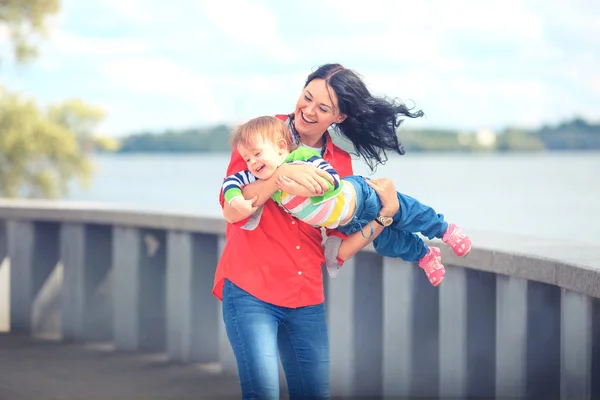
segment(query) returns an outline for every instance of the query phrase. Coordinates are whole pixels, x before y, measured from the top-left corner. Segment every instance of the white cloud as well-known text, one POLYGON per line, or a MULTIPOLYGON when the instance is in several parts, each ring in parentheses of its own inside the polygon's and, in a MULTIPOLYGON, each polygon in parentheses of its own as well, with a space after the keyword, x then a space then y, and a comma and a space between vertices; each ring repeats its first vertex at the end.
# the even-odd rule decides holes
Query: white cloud
POLYGON ((7 26, 1 23, 0 24, 0 43, 8 42, 9 38, 10 38, 10 34, 7 26))
POLYGON ((129 90, 172 95, 178 96, 204 89, 206 83, 169 59, 153 58, 131 58, 107 63, 101 68, 109 80, 129 90))
POLYGON ((592 86, 594 89, 596 93, 600 95, 600 76, 597 76, 592 82, 592 86))
POLYGON ((462 0, 464 1, 442 2, 436 18, 435 25, 439 32, 445 30, 460 30, 472 33, 479 33, 486 36, 491 35, 501 36, 507 40, 512 39, 526 40, 530 39, 538 40, 543 38, 543 25, 539 16, 528 10, 526 3, 521 0, 488 1, 484 2, 473 0, 462 0))
POLYGON ((425 110, 429 124, 462 127, 511 124, 516 122, 541 123, 580 111, 585 115, 600 115, 593 105, 600 103, 600 65, 596 50, 600 44, 600 6, 585 0, 573 5, 555 0, 513 0, 486 2, 471 0, 417 2, 380 0, 356 3, 339 0, 306 0, 296 6, 286 2, 240 0, 232 3, 209 0, 179 0, 176 5, 156 0, 86 0, 85 5, 77 0, 65 0, 49 41, 42 46, 42 56, 18 78, 2 67, 4 81, 46 98, 61 98, 79 94, 103 99, 109 107, 108 125, 115 130, 118 125, 170 124, 175 121, 206 123, 248 118, 257 115, 291 111, 305 78, 315 66, 328 62, 340 62, 350 68, 356 68, 374 93, 396 96, 425 110), (40 85, 50 74, 62 83, 51 87, 40 85), (143 115, 134 110, 137 101, 144 103, 143 115), (124 110, 123 97, 131 105, 124 110))
POLYGON ((405 101, 409 99, 424 98, 430 93, 434 93, 436 86, 439 82, 438 79, 431 79, 431 74, 424 69, 413 69, 400 73, 369 73, 365 72, 364 80, 367 85, 373 94, 391 97, 398 97, 405 101))
POLYGON ((105 6, 115 13, 131 23, 147 23, 156 22, 156 17, 160 17, 160 12, 166 11, 173 6, 165 3, 159 2, 147 2, 140 0, 103 0, 105 6))
POLYGON ((266 55, 289 60, 293 58, 293 53, 287 49, 282 40, 278 27, 280 20, 271 9, 258 1, 242 0, 237 0, 233 7, 229 2, 219 1, 203 1, 198 4, 200 8, 220 31, 220 34, 230 37, 242 45, 257 49, 266 55))
POLYGON ((379 27, 390 27, 392 31, 407 36, 410 40, 419 41, 423 39, 430 40, 429 36, 438 37, 440 33, 449 33, 457 31, 463 31, 488 35, 501 35, 505 37, 532 38, 540 38, 543 32, 541 20, 536 14, 528 10, 526 4, 520 0, 508 0, 500 2, 483 2, 475 0, 414 2, 403 1, 371 0, 358 6, 356 2, 351 5, 342 0, 331 0, 324 2, 332 14, 350 23, 358 24, 375 23, 379 27))
POLYGON ((4 68, 8 65, 14 64, 16 60, 13 47, 11 43, 10 37, 10 33, 7 27, 0 22, 0 68, 4 68))
POLYGON ((109 82, 130 93, 144 94, 156 96, 157 102, 162 104, 180 101, 194 103, 199 113, 198 118, 210 121, 221 121, 224 117, 222 109, 214 100, 214 93, 208 80, 192 73, 183 67, 168 59, 160 58, 134 58, 106 63, 101 68, 109 82))
POLYGON ((67 31, 59 30, 53 33, 51 47, 63 53, 73 55, 88 55, 92 54, 103 55, 113 54, 113 55, 137 53, 145 52, 149 46, 145 40, 138 38, 111 38, 89 37, 81 36, 67 31))

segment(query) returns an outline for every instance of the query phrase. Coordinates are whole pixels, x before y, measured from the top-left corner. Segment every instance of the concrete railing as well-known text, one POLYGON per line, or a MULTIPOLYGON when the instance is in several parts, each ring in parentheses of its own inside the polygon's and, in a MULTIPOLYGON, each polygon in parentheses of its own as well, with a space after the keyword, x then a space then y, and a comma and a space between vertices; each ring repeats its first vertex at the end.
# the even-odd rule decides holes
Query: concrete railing
MULTIPOLYGON (((348 262, 335 280, 325 279, 332 362, 332 396, 482 396, 586 399, 600 393, 600 246, 569 244, 491 234, 472 234, 476 246, 466 259, 457 258, 442 244, 442 256, 448 272, 440 288, 431 288, 423 272, 413 264, 377 256, 370 247, 348 262)), ((175 361, 219 363, 225 371, 236 373, 235 364, 223 329, 219 303, 211 294, 214 271, 224 240, 225 223, 221 220, 184 215, 132 211, 91 204, 0 200, 0 271, 0 328, 10 319, 10 331, 80 341, 111 341, 118 351, 162 351, 175 361)))

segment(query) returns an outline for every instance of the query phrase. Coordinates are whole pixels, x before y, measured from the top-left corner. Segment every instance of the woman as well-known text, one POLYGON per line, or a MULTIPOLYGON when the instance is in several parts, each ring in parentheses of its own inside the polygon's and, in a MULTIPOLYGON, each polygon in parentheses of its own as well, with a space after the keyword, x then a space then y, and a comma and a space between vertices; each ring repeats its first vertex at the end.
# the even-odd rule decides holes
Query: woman
MULTIPOLYGON (((332 179, 328 174, 311 165, 281 165, 270 179, 255 182, 244 188, 244 198, 254 200, 254 208, 259 211, 249 218, 243 218, 220 197, 224 215, 228 222, 225 247, 217 268, 213 292, 223 303, 223 316, 228 336, 236 358, 243 397, 247 399, 279 399, 278 355, 285 371, 290 398, 329 398, 329 345, 321 267, 325 261, 320 230, 296 220, 271 201, 267 201, 277 189, 277 178, 284 176, 312 189, 316 195, 328 188, 322 177, 332 179), (242 229, 251 225, 253 230, 242 229)), ((357 74, 337 64, 328 64, 320 67, 308 77, 293 114, 278 117, 287 121, 293 138, 304 145, 318 150, 341 176, 352 175, 350 155, 333 144, 327 132, 328 128, 334 124, 340 133, 352 142, 356 151, 365 159, 371 168, 386 160, 386 150, 405 153, 395 133, 400 123, 399 117, 419 117, 422 112, 412 113, 403 105, 372 96, 357 74)), ((327 233, 341 238, 334 256, 342 262, 350 258, 379 235, 384 227, 374 220, 368 233, 356 232, 346 238, 335 230, 327 233)), ((369 182, 380 198, 382 206, 379 215, 392 217, 399 209, 395 188, 389 179, 374 179, 369 182)), ((244 170, 247 165, 235 149, 225 176, 244 170)))

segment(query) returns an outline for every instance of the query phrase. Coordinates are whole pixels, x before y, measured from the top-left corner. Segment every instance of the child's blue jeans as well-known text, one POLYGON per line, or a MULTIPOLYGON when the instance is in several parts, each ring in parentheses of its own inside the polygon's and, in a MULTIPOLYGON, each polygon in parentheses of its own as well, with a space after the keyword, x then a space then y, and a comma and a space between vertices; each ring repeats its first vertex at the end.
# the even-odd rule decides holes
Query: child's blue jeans
MULTIPOLYGON (((406 261, 414 262, 419 260, 427 253, 428 249, 424 242, 416 233, 420 233, 430 239, 435 238, 441 238, 449 226, 442 214, 437 214, 435 210, 411 197, 397 192, 400 209, 393 217, 393 222, 390 226, 385 228, 382 232, 373 242, 375 250, 383 256, 400 258, 406 261)), ((356 211, 354 216, 348 224, 336 228, 341 232, 347 235, 359 231, 371 221, 375 219, 381 208, 381 203, 377 194, 366 182, 362 176, 350 176, 342 179, 352 184, 356 192, 356 211)))

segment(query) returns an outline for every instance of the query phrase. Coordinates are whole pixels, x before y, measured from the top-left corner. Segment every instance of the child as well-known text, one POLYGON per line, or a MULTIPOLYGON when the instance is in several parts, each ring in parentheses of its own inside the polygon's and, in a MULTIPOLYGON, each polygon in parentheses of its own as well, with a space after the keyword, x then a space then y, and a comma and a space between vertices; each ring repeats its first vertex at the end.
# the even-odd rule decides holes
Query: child
MULTIPOLYGON (((419 232, 430 238, 438 237, 452 248, 456 255, 464 258, 471 249, 471 240, 454 224, 449 224, 431 208, 406 195, 398 193, 400 210, 392 217, 378 215, 381 207, 377 194, 366 182, 367 177, 351 176, 340 179, 338 173, 312 148, 292 145, 289 131, 285 124, 277 118, 267 116, 253 119, 238 127, 232 134, 231 143, 247 163, 248 170, 226 177, 222 188, 225 200, 236 210, 247 217, 252 213, 252 201, 243 199, 241 188, 258 179, 269 179, 282 163, 310 163, 332 175, 336 184, 328 182, 329 190, 316 197, 303 186, 287 179, 286 184, 295 186, 294 192, 304 195, 292 195, 278 190, 271 199, 295 217, 313 226, 335 229, 346 235, 362 230, 372 219, 386 228, 373 242, 376 251, 383 256, 397 257, 407 261, 416 262, 425 272, 432 285, 437 286, 443 281, 445 273, 441 260, 439 248, 429 247, 414 232, 419 232)), ((334 278, 339 266, 327 264, 328 273, 334 278)))

